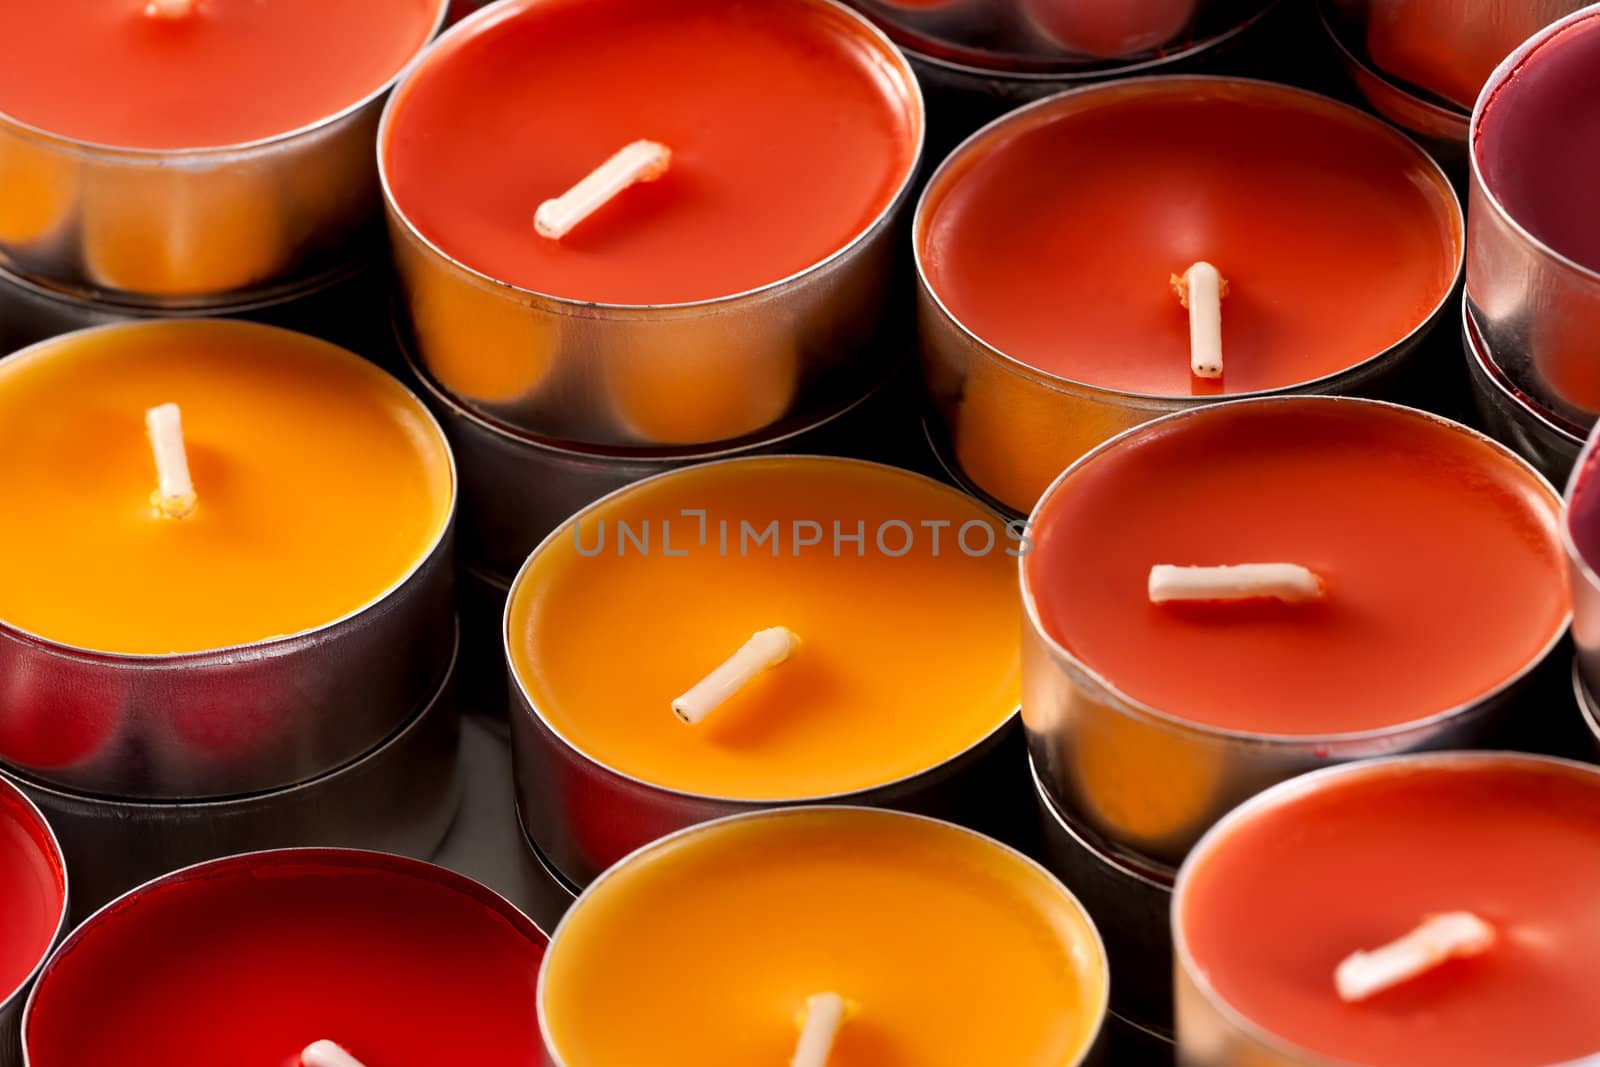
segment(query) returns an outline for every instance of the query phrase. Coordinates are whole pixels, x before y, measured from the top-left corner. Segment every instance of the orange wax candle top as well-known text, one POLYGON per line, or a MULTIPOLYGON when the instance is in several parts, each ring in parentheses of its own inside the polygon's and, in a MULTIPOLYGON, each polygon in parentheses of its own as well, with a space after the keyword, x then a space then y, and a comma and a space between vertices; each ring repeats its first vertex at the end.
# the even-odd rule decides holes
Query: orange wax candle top
POLYGON ((1529 667, 1563 632, 1569 615, 1556 494, 1530 469, 1484 439, 1430 416, 1372 402, 1307 398, 1248 402, 1202 409, 1153 424, 1087 458, 1045 496, 1034 516, 1035 551, 1024 561, 1023 580, 1044 631, 1119 693, 1147 707, 1206 726, 1274 735, 1327 735, 1383 728, 1420 720, 1485 696, 1529 667), (1280 563, 1305 566, 1325 583, 1324 596, 1311 602, 1153 603, 1148 591, 1152 567, 1280 563))
POLYGON ((1337 1062, 1392 1067, 1530 1067, 1572 1062, 1600 1052, 1600 1018, 1588 1008, 1600 1001, 1600 926, 1594 906, 1600 891, 1600 777, 1590 768, 1531 758, 1493 755, 1406 760, 1335 772, 1308 789, 1295 782, 1224 823, 1199 849, 1180 881, 1175 916, 1179 943, 1214 994, 1261 1031, 1337 1062), (1494 931, 1489 947, 1471 958, 1454 959, 1361 1001, 1347 1003, 1335 992, 1335 969, 1351 953, 1389 944, 1432 915, 1464 911, 1482 918, 1494 931))
POLYGON ((921 210, 917 245, 926 281, 947 310, 977 337, 1011 358, 1062 378, 1119 391, 1179 396, 1254 392, 1302 384, 1358 365, 1404 339, 1427 320, 1452 289, 1462 248, 1459 217, 1448 184, 1425 154, 1378 121, 1332 101, 1281 86, 1206 79, 1160 79, 1064 95, 1013 117, 963 149, 932 184, 921 210), (1214 380, 1191 375, 1189 319, 1168 283, 1198 261, 1214 264, 1228 285, 1221 316, 1226 373, 1214 380))
POLYGON ((25 521, 0 522, 0 622, 54 642, 120 655, 192 652, 244 644, 321 627, 364 607, 400 583, 442 537, 451 513, 454 486, 447 446, 431 417, 403 387, 370 364, 325 342, 257 324, 189 320, 110 327, 59 337, 0 362, 0 494, 25 521), (159 479, 146 424, 147 409, 177 403, 197 502, 184 518, 166 517, 153 501, 159 479))
POLYGON ((192 149, 244 144, 292 132, 342 112, 382 89, 422 48, 440 16, 442 0, 196 0, 186 13, 166 17, 146 11, 147 0, 51 0, 0 4, 0 114, 66 139, 133 149, 192 149))
POLYGON ((421 234, 446 254, 491 278, 562 298, 620 304, 682 303, 725 297, 779 281, 825 259, 870 227, 892 202, 916 162, 920 137, 919 109, 890 47, 849 13, 815 0, 678 0, 543 0, 512 5, 449 40, 400 88, 392 105, 381 152, 394 202, 421 234), (536 233, 533 213, 544 201, 559 197, 621 148, 643 138, 670 148, 671 166, 659 179, 631 187, 558 241, 536 233))
POLYGON ((812 995, 832 991, 850 1005, 827 1062, 829 1067, 1004 1065, 1008 1067, 1072 1067, 1093 1042, 1107 999, 1103 952, 1086 915, 1058 883, 1026 859, 967 830, 910 816, 862 809, 804 809, 758 815, 699 827, 648 848, 601 878, 570 912, 553 939, 540 984, 540 1015, 547 1040, 563 1067, 603 1064, 787 1064, 797 1047, 799 1015, 812 995))
POLYGON ((994 516, 960 493, 908 472, 855 461, 817 458, 773 458, 726 462, 687 469, 626 489, 580 515, 535 553, 514 586, 508 616, 508 646, 517 681, 553 730, 580 751, 618 772, 666 788, 735 799, 770 800, 820 797, 883 785, 937 766, 981 741, 1010 717, 1018 702, 1019 642, 1012 555, 1021 545, 994 516), (799 649, 745 685, 701 723, 684 725, 671 705, 758 632, 780 626, 799 636, 799 649))

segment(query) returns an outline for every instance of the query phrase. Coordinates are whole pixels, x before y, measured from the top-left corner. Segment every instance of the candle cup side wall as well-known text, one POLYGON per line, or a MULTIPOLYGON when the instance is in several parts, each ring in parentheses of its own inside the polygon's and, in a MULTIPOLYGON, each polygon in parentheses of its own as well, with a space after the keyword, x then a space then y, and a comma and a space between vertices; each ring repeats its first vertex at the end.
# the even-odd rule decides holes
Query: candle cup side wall
POLYGON ((1516 387, 1485 350, 1469 307, 1463 298, 1462 337, 1474 406, 1487 432, 1494 438, 1523 457, 1542 475, 1556 484, 1564 484, 1574 467, 1584 441, 1563 420, 1538 406, 1534 400, 1516 387))

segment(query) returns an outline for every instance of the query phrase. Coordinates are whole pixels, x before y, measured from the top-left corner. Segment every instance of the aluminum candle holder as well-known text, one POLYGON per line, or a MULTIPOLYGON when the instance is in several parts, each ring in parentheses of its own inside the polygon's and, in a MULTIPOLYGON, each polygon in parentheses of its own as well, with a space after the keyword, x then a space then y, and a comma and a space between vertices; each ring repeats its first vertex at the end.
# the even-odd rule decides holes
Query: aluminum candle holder
POLYGON ((1491 139, 1486 134, 1486 116, 1519 72, 1554 41, 1574 32, 1594 33, 1600 25, 1600 5, 1592 6, 1554 22, 1512 52, 1493 72, 1472 114, 1470 139, 1472 147, 1466 286, 1468 309, 1480 331, 1484 350, 1519 392, 1526 393, 1536 405, 1586 433, 1600 410, 1600 392, 1590 383, 1594 338, 1600 331, 1600 270, 1585 266, 1555 250, 1529 230, 1492 186, 1483 161, 1491 139))
POLYGON ((61 909, 49 946, 32 970, 15 989, 0 989, 0 1067, 23 1067, 19 1039, 21 1022, 27 997, 51 953, 68 929, 68 915, 72 900, 72 889, 66 861, 52 828, 44 816, 25 794, 0 778, 0 802, 17 809, 34 823, 34 835, 37 840, 48 843, 49 857, 60 878, 61 909))
POLYGON ((323 774, 275 788, 226 798, 178 801, 112 798, 65 789, 0 771, 0 782, 11 781, 36 803, 57 830, 73 881, 72 915, 80 919, 132 887, 180 867, 234 853, 301 845, 365 848, 429 858, 444 839, 461 797, 457 754, 460 718, 455 698, 455 641, 448 639, 449 671, 427 698, 393 734, 350 761, 323 774))
MULTIPOLYGON (((923 100, 915 78, 902 54, 868 22, 841 6, 837 14, 855 26, 861 48, 875 55, 880 76, 895 88, 912 119, 916 142, 913 160, 892 199, 868 227, 840 249, 797 274, 746 292, 690 303, 654 305, 602 304, 562 298, 516 287, 482 274, 452 258, 422 235, 395 197, 384 160, 397 103, 403 100, 415 76, 402 81, 378 131, 380 168, 395 260, 418 360, 458 405, 504 428, 567 447, 697 447, 714 439, 662 441, 629 417, 629 397, 654 397, 649 370, 672 353, 692 353, 707 374, 724 373, 774 395, 740 432, 758 432, 791 417, 808 418, 862 392, 882 371, 873 354, 885 339, 884 307, 892 302, 903 228, 925 135, 923 100), (490 361, 497 365, 492 383, 468 369, 490 361)), ((469 16, 442 36, 430 56, 438 56, 511 9, 498 5, 469 16)))
POLYGON ((1573 666, 1571 680, 1574 697, 1584 725, 1591 740, 1593 756, 1600 757, 1600 705, 1590 691, 1579 664, 1575 659, 1573 666))
POLYGON ((1464 300, 1462 334, 1472 392, 1477 412, 1489 433, 1521 455, 1544 476, 1556 484, 1563 484, 1571 473, 1584 440, 1584 430, 1545 408, 1519 389, 1486 349, 1476 322, 1464 300))
MULTIPOLYGON (((372 154, 382 104, 399 73, 366 97, 309 126, 246 144, 187 150, 123 149, 62 138, 0 114, 0 167, 26 176, 55 196, 52 223, 40 234, 0 240, 0 267, 35 283, 81 298, 144 307, 208 310, 272 299, 285 286, 341 271, 352 257, 351 243, 376 221, 380 193, 372 154), (172 236, 198 230, 206 234, 201 248, 179 246, 172 236), (115 242, 120 254, 108 259, 106 245, 115 242)), ((434 0, 430 38, 443 22, 447 0, 434 0)))

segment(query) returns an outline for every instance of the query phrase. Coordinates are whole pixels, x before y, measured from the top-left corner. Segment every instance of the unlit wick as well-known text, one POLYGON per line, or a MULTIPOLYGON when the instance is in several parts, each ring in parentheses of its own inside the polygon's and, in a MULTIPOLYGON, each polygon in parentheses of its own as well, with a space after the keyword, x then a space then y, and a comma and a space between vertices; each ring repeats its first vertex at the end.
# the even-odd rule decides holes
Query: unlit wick
POLYGON ((665 145, 650 140, 637 140, 625 146, 559 197, 541 202, 534 215, 535 228, 540 236, 554 240, 561 238, 624 191, 636 183, 656 181, 669 169, 672 153, 665 145))
POLYGON ((301 1067, 365 1067, 362 1063, 356 1059, 341 1046, 330 1040, 320 1040, 309 1045, 302 1051, 300 1059, 301 1067))
POLYGON ((680 697, 672 701, 672 710, 684 724, 696 724, 713 712, 761 673, 787 659, 800 644, 798 636, 785 627, 780 626, 758 631, 731 656, 680 697))
POLYGON ((847 1002, 836 993, 824 992, 807 998, 802 1028, 790 1067, 825 1067, 847 1012, 847 1002))
POLYGON ((1251 563, 1225 566, 1191 566, 1157 565, 1152 567, 1148 579, 1148 600, 1157 604, 1179 601, 1235 601, 1253 599, 1274 599, 1290 603, 1318 600, 1325 594, 1325 586, 1320 577, 1304 566, 1290 563, 1251 563))
POLYGON ((157 19, 178 20, 192 16, 198 6, 198 0, 148 0, 144 8, 145 17, 157 19))
POLYGON ((194 509, 197 499, 190 474, 179 407, 174 403, 166 403, 147 410, 145 416, 146 427, 157 470, 158 486, 150 499, 163 517, 177 519, 185 517, 194 509))
POLYGON ((1354 952, 1339 964, 1334 975, 1338 995, 1346 1002, 1358 1002, 1424 974, 1451 959, 1477 956, 1487 951, 1495 942, 1495 931, 1487 922, 1472 913, 1462 911, 1432 915, 1407 934, 1377 949, 1354 952))
POLYGON ((1228 283, 1212 264, 1200 260, 1189 267, 1182 276, 1170 275, 1170 282, 1184 307, 1189 311, 1191 371, 1194 376, 1210 380, 1223 377, 1220 301, 1228 294, 1228 283))

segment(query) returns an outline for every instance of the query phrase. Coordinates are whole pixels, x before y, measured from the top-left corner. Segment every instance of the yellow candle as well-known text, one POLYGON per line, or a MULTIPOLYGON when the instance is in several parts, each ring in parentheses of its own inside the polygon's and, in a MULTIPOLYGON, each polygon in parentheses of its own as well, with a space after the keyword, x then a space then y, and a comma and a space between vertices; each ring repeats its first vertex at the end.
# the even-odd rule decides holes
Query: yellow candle
POLYGON ((1018 541, 1001 521, 965 495, 915 474, 857 461, 811 457, 735 460, 681 470, 626 489, 590 509, 550 538, 531 558, 511 593, 508 644, 515 675, 531 703, 566 742, 609 768, 656 786, 743 801, 815 798, 887 784, 937 766, 988 736, 1011 716, 1018 702, 1020 616, 1014 588, 1018 541), (691 727, 674 715, 671 704, 760 631, 780 626, 798 636, 799 646, 691 727))
POLYGON ((0 496, 7 501, 8 520, 0 524, 0 622, 61 644, 120 654, 158 654, 222 648, 315 629, 363 608, 402 582, 444 535, 455 489, 447 446, 429 414, 398 382, 356 356, 321 341, 265 326, 222 321, 177 321, 109 327, 56 338, 0 362, 0 496), (146 410, 171 402, 179 406, 196 504, 183 518, 167 517, 152 499, 159 480, 146 425, 146 410))
POLYGON ((799 1037, 798 1017, 814 994, 834 992, 850 1005, 827 1062, 830 1067, 974 1067, 1071 1067, 1093 1043, 1107 1004, 1106 958, 1090 921, 1070 894, 1034 863, 970 831, 913 816, 851 808, 812 808, 763 813, 697 827, 639 852, 599 880, 569 913, 552 942, 541 979, 540 1012, 547 1043, 560 1067, 630 1064, 709 1067, 788 1064, 799 1037))

